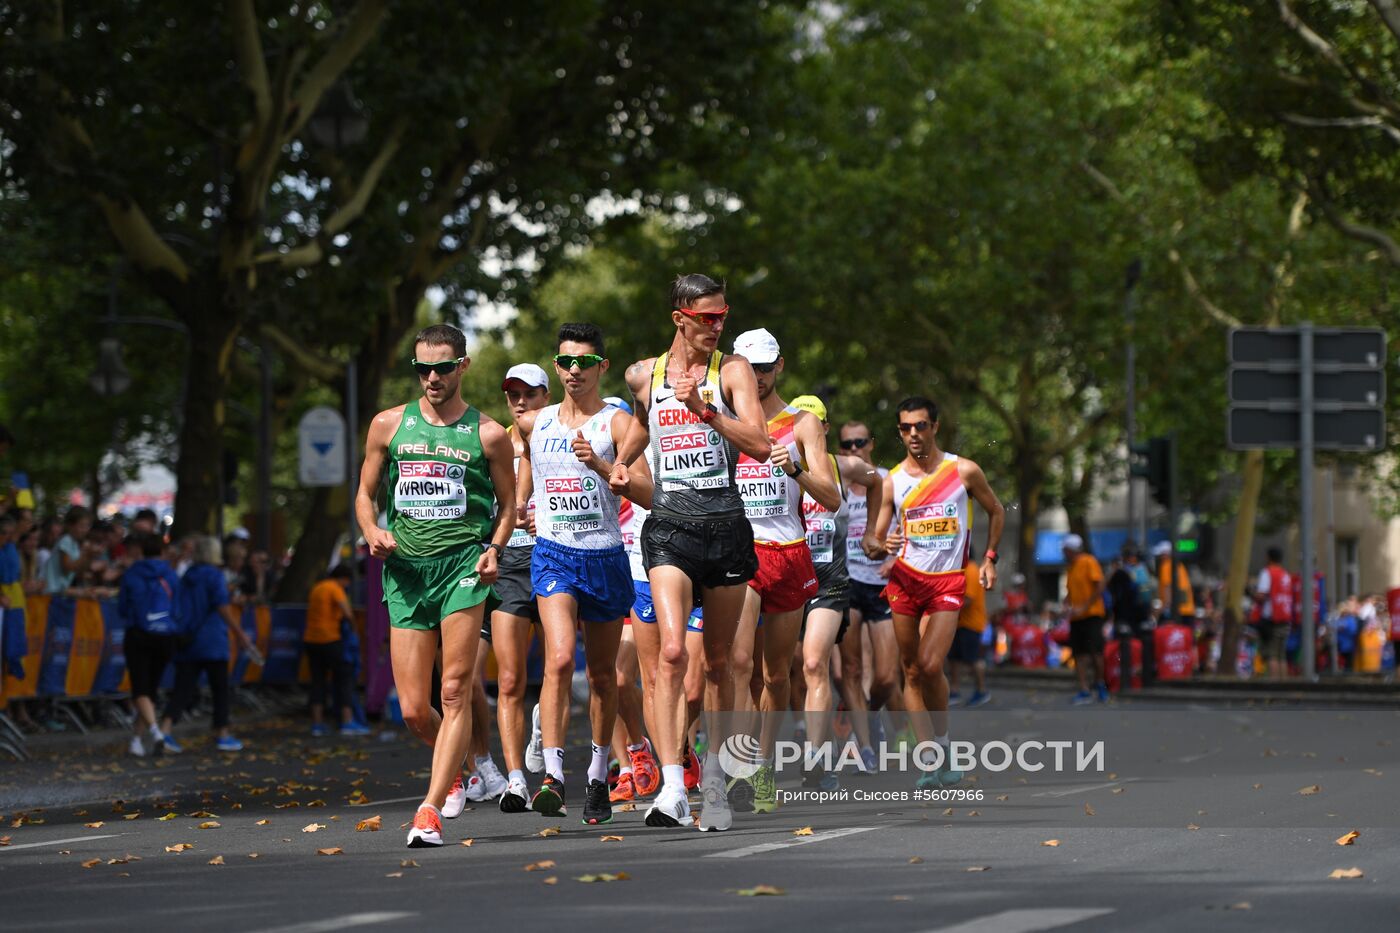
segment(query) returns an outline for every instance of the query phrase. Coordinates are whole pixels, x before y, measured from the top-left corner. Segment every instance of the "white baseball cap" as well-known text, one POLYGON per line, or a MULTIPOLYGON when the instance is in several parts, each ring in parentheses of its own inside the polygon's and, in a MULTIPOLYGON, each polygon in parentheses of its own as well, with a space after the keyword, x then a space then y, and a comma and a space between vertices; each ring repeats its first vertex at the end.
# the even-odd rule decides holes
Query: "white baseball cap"
POLYGON ((767 364, 775 362, 781 356, 777 339, 766 329, 760 328, 744 332, 735 339, 734 352, 754 364, 767 364))
POLYGON ((1078 551, 1083 550, 1084 542, 1081 536, 1077 534, 1071 533, 1066 535, 1062 542, 1062 549, 1078 551))
POLYGON ((502 389, 510 380, 518 380, 531 387, 548 387, 549 380, 544 368, 532 363, 522 363, 512 366, 506 373, 502 383, 502 389))
POLYGON ((1163 541, 1155 545, 1153 549, 1154 556, 1162 556, 1169 555, 1172 549, 1170 541, 1163 541))

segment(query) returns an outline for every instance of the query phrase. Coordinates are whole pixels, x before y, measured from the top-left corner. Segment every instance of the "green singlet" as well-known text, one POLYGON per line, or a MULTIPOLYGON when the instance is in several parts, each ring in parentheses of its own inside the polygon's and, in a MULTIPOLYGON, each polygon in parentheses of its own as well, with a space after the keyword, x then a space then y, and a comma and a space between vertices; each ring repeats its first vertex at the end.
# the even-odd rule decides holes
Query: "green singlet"
POLYGON ((384 594, 393 626, 415 628, 435 628, 446 615, 495 599, 491 588, 480 583, 474 567, 491 528, 496 494, 479 434, 481 414, 471 406, 457 422, 439 427, 424 419, 419 402, 406 405, 401 423, 388 445, 388 530, 394 535, 398 548, 385 563, 384 594))

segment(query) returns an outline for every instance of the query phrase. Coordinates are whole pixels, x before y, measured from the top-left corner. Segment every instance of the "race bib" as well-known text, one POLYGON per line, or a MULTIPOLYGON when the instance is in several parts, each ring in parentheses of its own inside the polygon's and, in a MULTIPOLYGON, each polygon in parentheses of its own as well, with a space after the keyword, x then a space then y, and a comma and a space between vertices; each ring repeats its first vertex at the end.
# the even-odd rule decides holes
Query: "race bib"
MULTIPOLYGON (((513 531, 511 536, 506 546, 511 548, 526 547, 534 546, 536 540, 536 536, 528 532, 528 527, 517 526, 513 531)), ((528 509, 528 514, 533 516, 535 512, 533 498, 528 509)))
POLYGON ((806 522, 806 536, 814 564, 831 564, 834 560, 837 525, 834 517, 809 517, 806 522))
POLYGON ((770 463, 741 463, 736 467, 735 482, 744 501, 745 515, 751 519, 788 515, 790 505, 790 498, 787 492, 787 480, 782 469, 770 463))
POLYGON ((957 503, 933 503, 908 510, 904 514, 905 538, 911 545, 925 550, 944 551, 953 547, 960 533, 957 503))
POLYGON ((722 488, 729 484, 726 458, 717 432, 700 424, 693 428, 663 435, 659 440, 659 460, 657 473, 664 491, 675 491, 722 488))
POLYGON ((598 531, 603 529, 603 513, 599 479, 595 476, 544 478, 542 507, 537 514, 537 528, 543 513, 543 520, 554 535, 598 531))
POLYGON ((395 507, 400 514, 418 520, 451 520, 464 518, 466 510, 466 492, 463 482, 465 468, 461 465, 435 461, 401 461, 394 496, 395 507))

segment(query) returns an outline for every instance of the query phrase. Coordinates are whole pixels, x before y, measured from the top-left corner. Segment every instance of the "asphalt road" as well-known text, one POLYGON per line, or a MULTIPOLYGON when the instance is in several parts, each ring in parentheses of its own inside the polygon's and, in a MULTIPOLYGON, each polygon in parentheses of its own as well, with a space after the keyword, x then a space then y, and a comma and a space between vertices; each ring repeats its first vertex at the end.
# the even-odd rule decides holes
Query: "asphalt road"
POLYGON ((1068 710, 1059 695, 1001 690, 993 707, 954 715, 954 737, 1020 743, 1058 739, 1105 742, 1104 769, 1081 773, 973 772, 957 800, 896 799, 913 788, 908 774, 847 779, 848 791, 882 792, 894 799, 791 804, 768 816, 740 815, 728 834, 652 829, 642 823, 644 804, 605 827, 580 826, 583 750, 569 752, 571 815, 563 820, 503 813, 483 803, 447 824, 442 850, 406 850, 403 829, 422 793, 427 754, 401 735, 353 741, 309 738, 300 720, 273 720, 249 732, 249 749, 235 756, 191 746, 183 756, 153 761, 124 758, 121 743, 68 745, 31 763, 0 765, 2 929, 174 929, 283 931, 420 929, 427 924, 613 931, 664 922, 727 929, 777 928, 1014 933, 1048 930, 1315 929, 1345 923, 1350 930, 1395 930, 1400 919, 1395 889, 1400 873, 1400 747, 1392 745, 1400 712, 1135 702, 1068 710), (357 832, 357 822, 379 815, 382 830, 357 832), (1332 879, 1330 872, 1354 867, 1360 878, 1332 879), (778 894, 746 896, 756 886, 776 887, 778 894), (1335 842, 1351 829, 1360 832, 1352 846, 1335 842))

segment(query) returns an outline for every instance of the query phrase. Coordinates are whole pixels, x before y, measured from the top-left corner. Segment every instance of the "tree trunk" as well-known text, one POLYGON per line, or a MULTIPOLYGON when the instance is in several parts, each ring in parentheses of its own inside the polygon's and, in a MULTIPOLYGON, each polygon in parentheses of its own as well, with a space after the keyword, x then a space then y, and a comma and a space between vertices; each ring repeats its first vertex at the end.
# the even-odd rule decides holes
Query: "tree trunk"
POLYGON ((1250 554, 1252 550, 1258 505, 1262 486, 1264 459, 1263 450, 1250 450, 1244 455, 1242 468, 1243 482, 1237 509, 1235 531, 1227 578, 1222 617, 1224 622, 1221 643, 1221 653, 1217 673, 1233 677, 1242 623, 1240 611, 1248 578, 1250 554))
POLYGON ((1037 461, 1023 451, 1017 458, 1017 471, 1016 480, 1019 523, 1015 569, 1025 575, 1028 595, 1033 607, 1037 605, 1041 599, 1035 566, 1035 550, 1038 520, 1045 480, 1044 473, 1035 465, 1037 461))
POLYGON ((186 366, 184 403, 178 441, 177 484, 172 535, 178 537, 190 534, 214 533, 222 503, 221 475, 226 395, 229 383, 231 359, 242 318, 236 311, 214 313, 205 308, 181 313, 190 333, 186 366))

